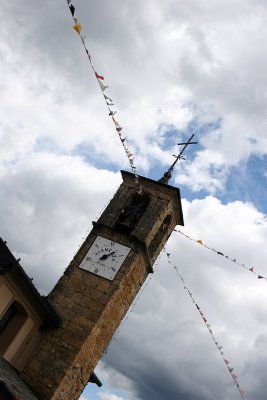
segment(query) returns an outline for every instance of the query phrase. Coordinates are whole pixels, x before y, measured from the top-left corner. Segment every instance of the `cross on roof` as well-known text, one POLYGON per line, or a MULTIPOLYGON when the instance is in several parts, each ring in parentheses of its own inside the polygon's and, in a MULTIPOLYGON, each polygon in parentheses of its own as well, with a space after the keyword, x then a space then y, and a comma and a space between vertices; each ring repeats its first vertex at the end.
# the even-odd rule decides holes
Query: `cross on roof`
POLYGON ((167 184, 172 175, 172 172, 178 160, 183 159, 185 159, 182 155, 188 145, 192 144, 196 144, 199 142, 193 142, 191 141, 194 136, 194 134, 192 134, 192 135, 187 142, 183 143, 179 143, 177 144, 178 146, 182 145, 184 146, 178 155, 174 155, 175 159, 174 161, 168 170, 164 173, 163 177, 159 180, 159 182, 167 184))

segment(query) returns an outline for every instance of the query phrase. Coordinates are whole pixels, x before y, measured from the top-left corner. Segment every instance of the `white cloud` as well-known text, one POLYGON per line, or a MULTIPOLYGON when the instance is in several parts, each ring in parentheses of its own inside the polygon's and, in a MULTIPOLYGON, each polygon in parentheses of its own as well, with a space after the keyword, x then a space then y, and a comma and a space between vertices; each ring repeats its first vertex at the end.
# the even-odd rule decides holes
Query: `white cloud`
POLYGON ((99 396, 101 400, 123 400, 123 398, 118 396, 117 395, 105 392, 101 392, 103 393, 99 393, 99 396))

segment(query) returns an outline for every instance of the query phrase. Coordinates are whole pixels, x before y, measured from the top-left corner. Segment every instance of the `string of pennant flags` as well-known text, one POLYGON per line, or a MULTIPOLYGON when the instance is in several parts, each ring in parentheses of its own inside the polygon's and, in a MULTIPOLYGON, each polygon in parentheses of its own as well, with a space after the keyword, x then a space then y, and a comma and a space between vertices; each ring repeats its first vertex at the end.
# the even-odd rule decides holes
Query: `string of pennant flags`
POLYGON ((238 262, 236 258, 233 258, 233 259, 223 253, 222 252, 210 247, 204 243, 203 242, 201 239, 196 240, 191 237, 183 232, 179 230, 174 229, 174 231, 184 236, 185 237, 189 240, 199 244, 200 245, 211 251, 212 251, 234 263, 239 266, 243 268, 256 275, 259 280, 265 280, 267 283, 267 278, 262 275, 258 274, 254 269, 254 267, 248 266, 246 264, 238 262))
POLYGON ((212 331, 211 326, 202 310, 198 304, 195 300, 191 292, 187 286, 186 285, 184 279, 179 270, 177 266, 171 260, 171 254, 169 253, 164 249, 164 251, 166 255, 168 260, 168 264, 172 265, 176 272, 183 285, 184 290, 187 292, 206 326, 214 343, 218 350, 227 368, 227 369, 231 376, 239 392, 242 399, 244 400, 244 396, 245 392, 244 390, 240 388, 240 386, 238 382, 238 376, 233 373, 234 369, 234 368, 230 366, 230 361, 226 359, 224 355, 223 346, 219 344, 219 343, 215 337, 213 330, 212 331))
POLYGON ((117 134, 123 147, 125 153, 128 159, 132 172, 134 175, 135 188, 138 194, 142 195, 143 191, 136 168, 134 161, 134 155, 130 150, 127 145, 127 138, 122 134, 123 128, 115 117, 117 111, 113 110, 114 103, 112 99, 104 93, 108 87, 105 83, 105 79, 103 75, 98 73, 95 68, 93 64, 92 59, 86 44, 85 37, 81 33, 82 29, 81 24, 76 17, 75 8, 71 0, 66 0, 68 6, 72 17, 75 24, 73 28, 79 36, 88 58, 89 63, 93 71, 100 88, 105 101, 106 105, 108 109, 108 113, 112 120, 117 134))

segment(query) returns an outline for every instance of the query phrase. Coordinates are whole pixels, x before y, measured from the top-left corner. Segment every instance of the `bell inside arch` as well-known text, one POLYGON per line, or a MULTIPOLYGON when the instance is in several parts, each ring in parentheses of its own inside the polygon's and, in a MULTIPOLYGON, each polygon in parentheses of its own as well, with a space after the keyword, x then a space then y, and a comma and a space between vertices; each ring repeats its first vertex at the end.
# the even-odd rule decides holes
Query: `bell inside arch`
POLYGON ((127 233, 131 233, 138 223, 141 218, 148 207, 150 201, 150 197, 145 193, 141 195, 138 194, 134 195, 131 204, 123 209, 119 217, 115 228, 121 232, 127 233))

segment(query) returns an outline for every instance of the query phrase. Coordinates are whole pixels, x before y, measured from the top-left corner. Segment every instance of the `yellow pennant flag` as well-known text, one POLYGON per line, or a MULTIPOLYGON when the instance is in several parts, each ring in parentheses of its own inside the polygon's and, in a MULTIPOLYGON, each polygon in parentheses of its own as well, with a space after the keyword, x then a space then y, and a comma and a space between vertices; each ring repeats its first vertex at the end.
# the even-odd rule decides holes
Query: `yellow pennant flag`
POLYGON ((197 243, 201 244, 202 246, 203 244, 202 240, 197 240, 197 243))
POLYGON ((73 29, 78 33, 80 33, 81 29, 81 27, 80 23, 77 23, 74 27, 73 25, 73 29))

